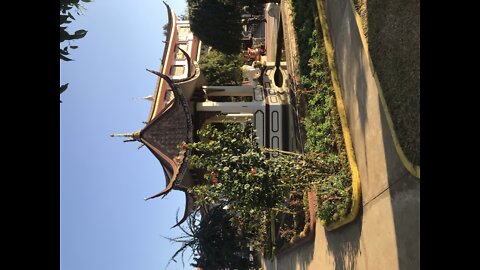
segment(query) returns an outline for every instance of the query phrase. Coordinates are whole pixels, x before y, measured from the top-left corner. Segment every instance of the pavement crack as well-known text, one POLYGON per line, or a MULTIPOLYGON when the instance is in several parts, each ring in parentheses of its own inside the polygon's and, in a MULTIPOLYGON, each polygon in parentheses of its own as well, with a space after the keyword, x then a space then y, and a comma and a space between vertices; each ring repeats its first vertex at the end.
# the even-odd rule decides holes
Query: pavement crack
POLYGON ((409 174, 409 172, 407 171, 399 177, 398 176, 397 180, 393 181, 393 183, 389 184, 387 187, 372 198, 367 202, 362 205, 364 207, 371 202, 380 196, 386 191, 388 190, 395 185, 401 181, 405 176, 409 174))

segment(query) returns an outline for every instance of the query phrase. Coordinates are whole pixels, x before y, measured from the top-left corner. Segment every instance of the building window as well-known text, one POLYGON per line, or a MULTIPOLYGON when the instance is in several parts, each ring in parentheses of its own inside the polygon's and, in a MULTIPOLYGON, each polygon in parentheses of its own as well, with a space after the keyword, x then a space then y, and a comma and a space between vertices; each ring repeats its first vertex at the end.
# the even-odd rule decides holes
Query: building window
POLYGON ((180 26, 180 27, 176 29, 178 29, 178 36, 179 40, 188 40, 189 37, 191 32, 189 26, 180 26))
POLYGON ((171 65, 170 71, 170 75, 176 76, 180 76, 184 74, 185 68, 185 66, 181 65, 173 65, 172 67, 171 65))
POLYGON ((177 48, 180 48, 185 51, 187 51, 188 47, 188 44, 184 43, 180 43, 178 44, 177 44, 175 52, 175 60, 184 60, 186 58, 182 51, 181 51, 177 48))

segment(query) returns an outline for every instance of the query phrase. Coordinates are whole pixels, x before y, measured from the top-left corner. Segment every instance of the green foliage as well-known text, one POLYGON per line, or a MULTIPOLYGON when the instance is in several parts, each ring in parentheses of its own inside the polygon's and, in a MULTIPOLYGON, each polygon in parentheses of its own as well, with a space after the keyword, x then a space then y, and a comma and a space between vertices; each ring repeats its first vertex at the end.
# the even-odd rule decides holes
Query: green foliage
POLYGON ((313 185, 323 185, 329 177, 336 174, 339 167, 339 161, 321 152, 311 152, 304 155, 259 147, 255 139, 256 133, 251 122, 243 124, 225 122, 222 129, 210 125, 199 131, 200 141, 185 146, 192 150, 192 154, 188 159, 189 164, 196 169, 205 169, 204 183, 196 186, 189 190, 196 196, 198 205, 210 205, 222 202, 226 203, 230 212, 232 225, 241 228, 245 235, 257 250, 267 250, 271 248, 269 232, 271 211, 290 213, 299 211, 298 207, 302 208, 301 197, 297 198, 299 203, 288 202, 291 194, 300 194, 313 185), (274 152, 279 155, 275 158, 270 158, 270 154, 274 152))
POLYGON ((203 42, 219 51, 228 54, 235 54, 240 52, 242 26, 241 25, 241 12, 239 7, 230 1, 214 0, 209 1, 197 0, 188 0, 190 26, 193 33, 203 42))
POLYGON ((319 210, 317 213, 318 217, 327 224, 337 221, 349 213, 352 202, 351 174, 345 170, 342 170, 325 179, 321 185, 316 185, 317 202, 319 206, 319 210))
POLYGON ((168 31, 169 25, 167 22, 164 26, 163 24, 162 30, 163 28, 163 33, 166 38, 168 38, 168 31))
MULTIPOLYGON (((297 37, 297 43, 299 54, 299 64, 300 73, 304 75, 309 74, 310 70, 307 65, 310 58, 309 52, 310 52, 312 47, 309 40, 315 28, 313 19, 315 16, 314 12, 316 9, 316 5, 315 1, 297 0, 292 0, 292 14, 294 18, 293 22, 294 24, 295 33, 297 37)), ((308 77, 302 76, 301 81, 303 85, 307 85, 309 81, 308 77)))
POLYGON ((229 4, 239 6, 253 6, 255 7, 265 3, 267 1, 263 0, 221 0, 219 1, 225 4, 229 4))
POLYGON ((330 83, 329 71, 328 67, 323 59, 326 57, 325 50, 318 38, 317 30, 313 30, 308 43, 311 47, 311 51, 307 66, 310 71, 308 75, 302 75, 304 87, 316 90, 306 94, 308 116, 305 120, 305 126, 307 137, 305 146, 308 151, 334 152, 336 148, 334 137, 332 133, 332 117, 335 113, 336 108, 333 102, 335 99, 333 89, 330 83))
POLYGON ((255 133, 252 123, 248 122, 243 126, 233 123, 225 123, 222 130, 213 126, 208 126, 198 132, 202 140, 187 146, 193 150, 193 154, 187 160, 192 167, 205 169, 207 173, 204 175, 205 183, 195 187, 191 190, 198 198, 197 203, 201 205, 215 204, 220 201, 226 201, 231 217, 232 226, 240 227, 256 250, 263 250, 270 244, 267 230, 269 222, 268 218, 271 208, 281 204, 282 200, 288 196, 289 188, 286 184, 290 181, 284 177, 286 166, 282 165, 281 159, 276 158, 277 162, 272 162, 267 153, 261 150, 255 140, 255 133))
POLYGON ((215 270, 228 268, 235 269, 247 269, 249 262, 248 258, 249 252, 248 242, 235 227, 231 225, 230 220, 231 217, 227 211, 223 209, 223 203, 210 208, 204 215, 200 217, 199 211, 192 213, 187 221, 187 227, 180 227, 183 233, 182 236, 174 238, 166 238, 173 242, 181 243, 182 245, 169 260, 174 261, 179 254, 182 254, 182 263, 183 261, 183 254, 187 248, 191 249, 193 253, 195 263, 191 264, 192 266, 215 270))
POLYGON ((193 143, 189 146, 194 150, 194 154, 188 159, 189 164, 197 168, 204 168, 209 172, 204 175, 204 179, 208 181, 207 184, 195 187, 193 192, 204 195, 198 202, 210 204, 215 203, 222 199, 226 198, 231 209, 251 210, 252 206, 263 210, 267 210, 275 206, 288 195, 287 181, 283 158, 273 160, 269 158, 268 154, 261 150, 255 139, 256 134, 250 121, 244 126, 234 123, 226 122, 224 131, 212 126, 199 131, 202 141, 193 143), (218 180, 217 184, 208 182, 215 182, 214 178, 218 180))
MULTIPOLYGON (((91 0, 60 0, 60 43, 63 43, 65 41, 69 41, 84 38, 88 31, 82 29, 76 31, 72 34, 67 31, 68 24, 72 22, 76 18, 72 14, 72 9, 74 9, 77 15, 81 15, 83 10, 85 9, 80 2, 91 2, 91 0)), ((68 48, 75 49, 79 46, 71 46, 69 45, 60 50, 60 59, 67 61, 73 60, 65 56, 69 55, 68 48)))
POLYGON ((240 54, 236 55, 228 55, 216 50, 209 50, 211 51, 200 59, 199 64, 201 70, 204 75, 208 85, 241 85, 243 79, 241 67, 243 62, 240 54))
POLYGON ((68 83, 65 84, 60 86, 60 94, 64 92, 67 88, 68 87, 68 83))
POLYGON ((280 247, 285 244, 287 245, 292 243, 301 236, 305 236, 306 231, 309 229, 309 215, 308 196, 307 191, 300 191, 294 190, 290 195, 290 197, 287 203, 287 207, 291 213, 282 213, 281 217, 278 223, 279 241, 275 244, 280 247))
POLYGON ((318 16, 316 12, 315 2, 303 0, 293 0, 292 5, 294 9, 294 23, 298 40, 301 80, 304 90, 299 92, 304 96, 307 114, 304 120, 304 126, 306 134, 305 148, 307 152, 322 152, 329 163, 333 165, 333 172, 319 184, 315 185, 318 206, 317 216, 324 221, 327 225, 340 219, 349 212, 351 205, 351 172, 346 154, 342 128, 336 104, 335 94, 333 88, 323 40, 323 35, 320 28, 315 26, 315 20, 318 16))
POLYGON ((188 17, 192 32, 206 44, 226 54, 235 54, 240 52, 241 46, 241 30, 242 32, 241 17, 244 6, 249 6, 251 10, 257 13, 263 11, 263 5, 267 1, 261 0, 187 0, 188 6, 188 17))
MULTIPOLYGON (((72 22, 75 18, 72 14, 72 8, 77 15, 81 15, 84 8, 81 2, 87 3, 93 1, 89 0, 60 0, 60 44, 66 41, 68 42, 68 45, 64 47, 60 47, 60 59, 64 61, 70 61, 74 60, 68 57, 69 53, 68 49, 77 49, 77 46, 70 45, 70 41, 83 38, 87 33, 87 31, 82 29, 76 31, 72 34, 67 31, 68 24, 72 22)), ((64 92, 68 88, 68 83, 60 86, 60 94, 64 92)))

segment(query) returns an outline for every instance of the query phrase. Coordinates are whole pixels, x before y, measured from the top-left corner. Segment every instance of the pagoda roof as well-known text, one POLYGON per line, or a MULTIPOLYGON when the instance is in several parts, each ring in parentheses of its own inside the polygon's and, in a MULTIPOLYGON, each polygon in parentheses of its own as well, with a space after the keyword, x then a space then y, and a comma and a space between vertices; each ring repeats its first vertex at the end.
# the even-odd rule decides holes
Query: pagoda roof
POLYGON ((129 134, 111 135, 116 136, 132 137, 128 141, 138 141, 145 145, 160 162, 163 168, 165 176, 166 186, 162 191, 144 199, 149 200, 161 196, 165 196, 173 189, 180 190, 184 192, 186 200, 185 210, 182 218, 174 226, 178 226, 186 220, 191 212, 195 209, 194 198, 187 190, 191 183, 181 183, 188 170, 188 166, 186 159, 190 154, 190 150, 181 146, 185 144, 193 143, 193 132, 194 128, 191 111, 188 100, 190 100, 194 90, 202 80, 198 80, 201 74, 198 64, 192 62, 188 53, 179 47, 186 57, 187 63, 187 78, 179 80, 173 80, 164 74, 168 71, 166 67, 171 55, 173 49, 175 37, 177 35, 176 24, 177 17, 171 8, 164 2, 167 8, 169 24, 167 37, 160 72, 149 70, 148 71, 159 76, 153 99, 148 121, 142 130, 129 134), (166 83, 168 87, 161 87, 166 83))
POLYGON ((187 191, 184 185, 180 185, 184 176, 188 169, 186 159, 192 151, 182 146, 193 142, 193 130, 194 128, 188 104, 179 87, 167 76, 158 72, 149 70, 168 83, 173 94, 173 98, 159 113, 155 118, 148 122, 142 130, 129 134, 118 134, 113 136, 131 137, 132 138, 124 141, 138 141, 144 144, 160 162, 165 171, 166 186, 163 190, 156 194, 144 199, 148 200, 167 194, 173 189, 181 190, 185 193, 186 199, 185 213, 180 221, 175 226, 184 222, 194 207, 193 198, 187 191))
POLYGON ((173 83, 169 77, 160 73, 153 71, 149 71, 161 77, 169 84, 174 96, 170 103, 153 119, 140 131, 138 139, 155 155, 162 165, 165 170, 167 184, 165 189, 158 193, 150 197, 146 198, 146 200, 167 194, 176 184, 182 180, 187 168, 186 157, 190 154, 190 150, 181 148, 182 144, 193 142, 193 124, 188 104, 185 98, 182 94, 178 86, 173 83))

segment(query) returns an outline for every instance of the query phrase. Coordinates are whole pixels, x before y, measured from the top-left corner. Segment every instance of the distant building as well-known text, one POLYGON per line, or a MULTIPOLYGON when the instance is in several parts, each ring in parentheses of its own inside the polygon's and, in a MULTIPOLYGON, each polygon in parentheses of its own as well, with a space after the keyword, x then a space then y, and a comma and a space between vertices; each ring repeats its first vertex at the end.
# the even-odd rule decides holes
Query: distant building
MULTIPOLYGON (((188 150, 182 148, 182 144, 198 140, 196 132, 209 122, 220 126, 223 121, 244 122, 251 119, 257 131, 258 143, 268 148, 295 151, 299 145, 294 130, 296 129, 287 80, 286 63, 282 62, 275 66, 276 52, 270 52, 269 56, 262 59, 264 67, 256 83, 239 86, 207 86, 197 62, 209 50, 190 30, 188 21, 178 20, 174 12, 166 4, 169 18, 168 31, 160 72, 151 71, 159 76, 152 99, 152 103, 148 119, 145 126, 142 130, 129 134, 111 135, 129 137, 129 141, 138 141, 144 144, 160 162, 165 172, 166 188, 145 200, 167 195, 172 189, 183 191, 186 197, 186 203, 184 215, 176 225, 183 223, 194 208, 194 198, 187 192, 188 188, 203 181, 203 171, 190 168, 184 159, 190 154, 188 150)), ((268 12, 277 16, 266 16, 268 31, 278 31, 279 13, 268 12)), ((268 33, 266 37, 273 36, 268 33)), ((276 38, 276 32, 272 35, 276 38)))

